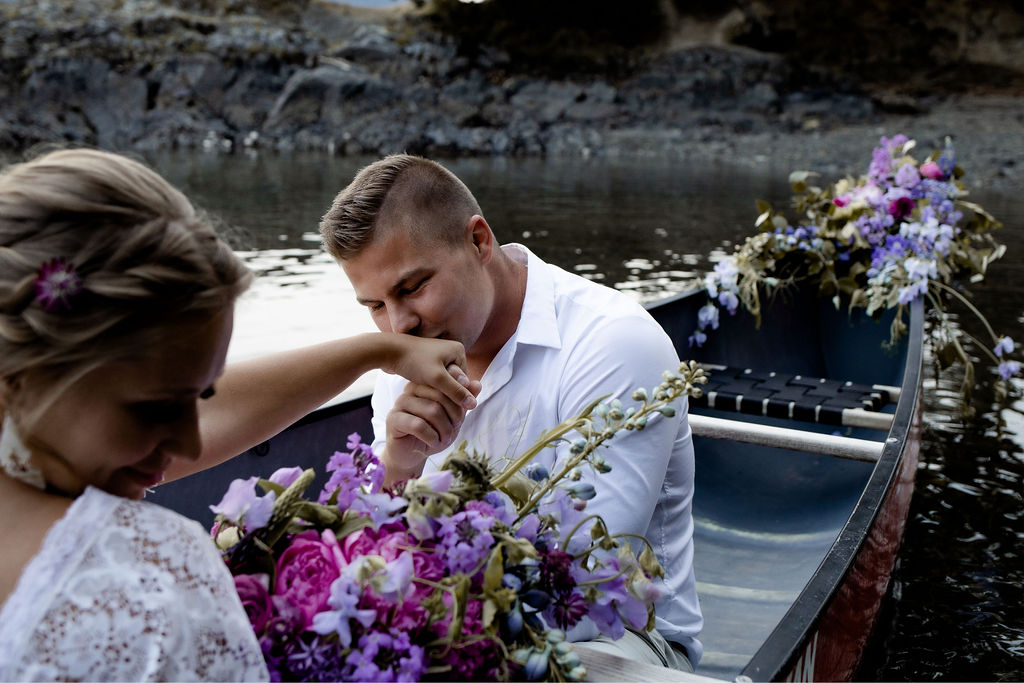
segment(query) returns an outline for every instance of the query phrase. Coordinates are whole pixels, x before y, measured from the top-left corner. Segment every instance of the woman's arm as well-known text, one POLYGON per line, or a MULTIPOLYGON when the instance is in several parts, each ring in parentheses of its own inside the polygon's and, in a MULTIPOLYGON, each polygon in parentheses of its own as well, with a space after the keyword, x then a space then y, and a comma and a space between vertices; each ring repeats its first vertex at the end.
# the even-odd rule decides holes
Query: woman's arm
POLYGON ((216 382, 214 396, 199 402, 200 426, 203 444, 202 453, 197 461, 177 460, 167 473, 168 480, 182 477, 220 463, 275 435, 341 392, 367 371, 378 368, 436 388, 468 410, 476 404, 465 369, 465 350, 459 342, 388 333, 369 333, 233 363, 216 382))

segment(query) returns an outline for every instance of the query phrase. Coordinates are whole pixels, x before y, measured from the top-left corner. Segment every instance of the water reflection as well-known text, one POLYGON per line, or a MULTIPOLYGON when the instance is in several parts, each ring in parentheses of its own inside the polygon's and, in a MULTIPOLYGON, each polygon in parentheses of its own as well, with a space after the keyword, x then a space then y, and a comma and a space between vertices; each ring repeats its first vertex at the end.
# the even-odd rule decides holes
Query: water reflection
MULTIPOLYGON (((718 165, 697 169, 680 162, 627 161, 614 164, 570 160, 504 159, 454 159, 444 162, 472 188, 500 242, 522 242, 543 258, 590 279, 621 289, 644 302, 677 293, 712 261, 723 256, 731 243, 747 235, 756 216, 754 200, 786 201, 786 182, 765 174, 718 165)), ((147 159, 199 204, 222 219, 233 242, 260 277, 252 291, 242 300, 230 355, 232 360, 372 329, 367 313, 354 303, 354 294, 338 267, 320 249, 317 225, 338 191, 371 159, 302 154, 241 154, 157 152, 147 159)))

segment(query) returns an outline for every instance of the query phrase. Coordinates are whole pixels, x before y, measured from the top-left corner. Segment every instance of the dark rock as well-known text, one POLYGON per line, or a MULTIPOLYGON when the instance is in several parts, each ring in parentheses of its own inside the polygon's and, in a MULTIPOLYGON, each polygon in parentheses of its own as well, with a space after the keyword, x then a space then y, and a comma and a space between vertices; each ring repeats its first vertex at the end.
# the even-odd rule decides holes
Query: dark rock
POLYGON ((349 117, 379 110, 390 105, 399 98, 400 93, 394 86, 361 69, 325 65, 309 70, 301 70, 291 77, 269 112, 266 125, 268 132, 278 134, 296 133, 306 127, 320 128, 341 125, 349 117))
POLYGON ((582 92, 581 86, 570 82, 561 82, 531 81, 519 87, 509 100, 509 105, 525 116, 535 119, 541 124, 551 124, 558 120, 569 107, 575 102, 582 92))
MULTIPOLYGON (((695 148, 728 152, 745 146, 738 140, 761 140, 773 150, 780 134, 822 136, 852 126, 871 126, 872 137, 885 117, 923 117, 946 106, 943 97, 867 86, 825 67, 794 62, 781 55, 727 45, 695 45, 640 57, 613 75, 592 72, 550 78, 520 71, 507 52, 483 44, 468 48, 410 19, 352 13, 337 4, 303 0, 301 16, 284 11, 283 0, 213 2, 209 0, 60 0, 0 2, 0 149, 19 150, 41 141, 64 141, 119 148, 194 147, 212 149, 318 149, 340 154, 377 154, 406 150, 426 153, 507 155, 688 154, 695 148)), ((1006 107, 1004 118, 1019 127, 1024 121, 1018 107, 1006 107)), ((740 28, 750 34, 764 18, 754 12, 740 28)), ((948 128, 933 135, 940 142, 948 128)))

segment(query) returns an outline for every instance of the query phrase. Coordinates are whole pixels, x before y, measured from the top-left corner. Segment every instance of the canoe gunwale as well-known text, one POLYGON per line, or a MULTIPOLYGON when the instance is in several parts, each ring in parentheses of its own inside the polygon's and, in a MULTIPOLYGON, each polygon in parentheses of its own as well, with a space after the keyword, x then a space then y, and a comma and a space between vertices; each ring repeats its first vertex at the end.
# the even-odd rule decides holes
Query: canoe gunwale
POLYGON ((805 646, 814 635, 819 623, 849 574, 896 481, 909 444, 908 436, 920 407, 921 377, 923 350, 924 316, 922 301, 918 300, 911 304, 907 354, 902 383, 902 392, 896 408, 892 424, 880 456, 854 509, 835 541, 806 585, 782 619, 744 668, 741 675, 755 681, 778 680, 793 670, 805 646))

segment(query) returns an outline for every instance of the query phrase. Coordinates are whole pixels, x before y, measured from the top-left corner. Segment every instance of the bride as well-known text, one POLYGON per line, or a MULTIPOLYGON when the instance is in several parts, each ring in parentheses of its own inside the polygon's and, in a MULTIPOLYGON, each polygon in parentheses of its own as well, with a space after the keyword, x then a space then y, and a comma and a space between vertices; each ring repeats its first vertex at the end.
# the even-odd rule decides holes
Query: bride
POLYGON ((466 409, 474 404, 461 344, 386 334, 363 335, 224 367, 235 301, 251 281, 250 273, 182 194, 146 166, 113 153, 65 149, 7 168, 0 176, 0 526, 4 547, 0 562, 0 680, 259 680, 267 677, 261 653, 228 572, 208 536, 197 523, 142 500, 147 488, 217 463, 273 435, 375 366, 435 386, 466 409))

